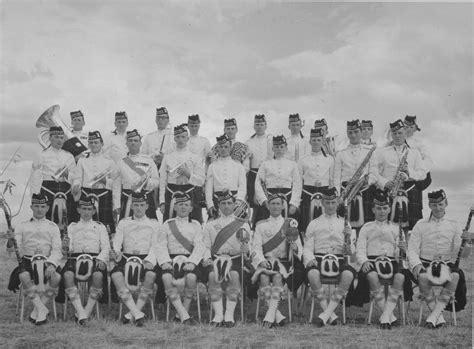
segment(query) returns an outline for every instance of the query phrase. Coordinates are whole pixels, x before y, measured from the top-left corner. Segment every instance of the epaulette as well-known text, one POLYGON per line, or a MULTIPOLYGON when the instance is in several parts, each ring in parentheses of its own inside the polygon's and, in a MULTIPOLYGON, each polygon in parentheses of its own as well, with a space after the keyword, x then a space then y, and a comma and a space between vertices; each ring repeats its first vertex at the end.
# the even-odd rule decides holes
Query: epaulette
POLYGON ((262 223, 270 221, 269 220, 269 218, 262 220, 256 223, 256 227, 257 226, 262 223))

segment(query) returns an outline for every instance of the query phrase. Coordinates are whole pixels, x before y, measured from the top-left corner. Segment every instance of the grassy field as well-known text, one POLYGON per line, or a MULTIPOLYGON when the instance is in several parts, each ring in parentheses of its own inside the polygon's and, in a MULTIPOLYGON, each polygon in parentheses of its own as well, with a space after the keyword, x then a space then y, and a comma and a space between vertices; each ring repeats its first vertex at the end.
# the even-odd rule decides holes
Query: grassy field
MULTIPOLYGON (((5 256, 4 239, 0 239, 2 250, 0 258, 0 347, 5 348, 112 348, 120 347, 133 348, 155 348, 159 347, 182 348, 309 348, 317 347, 326 348, 338 347, 343 348, 433 348, 437 347, 450 348, 465 348, 472 347, 472 274, 473 258, 463 261, 461 265, 468 278, 468 304, 465 310, 458 313, 458 327, 451 326, 451 314, 445 311, 445 317, 450 325, 438 330, 428 330, 413 324, 383 332, 375 325, 368 326, 365 322, 368 311, 368 304, 363 308, 348 308, 347 313, 348 324, 328 327, 321 329, 305 324, 303 318, 295 318, 293 323, 278 329, 264 329, 254 322, 255 302, 246 302, 248 324, 238 323, 234 329, 214 329, 205 324, 193 327, 164 322, 165 314, 164 309, 157 309, 158 322, 148 321, 143 328, 120 324, 117 320, 118 306, 114 305, 104 319, 91 321, 85 328, 77 326, 71 321, 66 323, 61 320, 57 322, 52 321, 45 326, 37 327, 27 322, 20 324, 19 317, 15 316, 16 296, 7 290, 8 275, 16 264, 14 257, 5 256)), ((415 302, 411 307, 409 316, 413 321, 417 321, 419 303, 415 302)), ((203 310, 203 317, 207 322, 208 312, 203 310)), ((108 306, 102 306, 102 314, 106 312, 108 306)), ((58 307, 58 316, 62 315, 62 308, 58 307)), ((205 301, 202 309, 206 309, 205 301)), ((375 313, 374 320, 379 316, 375 313)))

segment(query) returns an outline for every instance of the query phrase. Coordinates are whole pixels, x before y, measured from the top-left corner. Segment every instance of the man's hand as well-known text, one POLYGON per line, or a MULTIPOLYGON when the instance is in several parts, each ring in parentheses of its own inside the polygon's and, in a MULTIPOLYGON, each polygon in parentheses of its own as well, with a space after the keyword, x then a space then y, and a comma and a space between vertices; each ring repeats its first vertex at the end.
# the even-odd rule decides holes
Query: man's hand
POLYGON ((193 271, 195 269, 196 265, 194 263, 190 262, 189 262, 185 264, 183 268, 184 271, 193 271))
POLYGON ((48 279, 51 279, 54 275, 56 272, 56 267, 52 264, 49 263, 49 264, 46 269, 45 274, 48 279))
POLYGON ((344 227, 343 232, 343 233, 345 237, 346 238, 351 235, 352 230, 351 228, 347 226, 348 227, 344 227))
POLYGON ((215 207, 213 206, 209 208, 208 209, 208 216, 213 218, 217 217, 217 211, 215 207))
POLYGON ((156 163, 154 164, 160 165, 164 157, 164 153, 160 151, 159 153, 153 156, 153 161, 156 163))
POLYGON ((408 176, 407 172, 403 171, 400 172, 400 177, 402 181, 407 181, 409 178, 409 174, 408 176))
POLYGON ((418 279, 421 272, 424 271, 424 268, 422 264, 421 263, 417 265, 413 268, 413 274, 416 279, 418 279))
POLYGON ((212 259, 207 259, 202 262, 203 267, 207 267, 213 265, 213 263, 212 259))
POLYGON ((407 251, 407 243, 404 241, 400 241, 398 245, 398 247, 400 250, 407 251))
POLYGON ((390 190, 393 188, 394 184, 394 182, 390 180, 385 184, 384 188, 390 190))
POLYGON ((371 262, 369 261, 367 261, 363 263, 361 268, 362 272, 367 273, 371 270, 371 262))
POLYGON ((123 256, 122 252, 118 251, 111 251, 112 255, 113 259, 114 257, 115 262, 119 262, 123 257, 123 256))
POLYGON ((72 187, 71 192, 74 197, 75 197, 75 196, 80 194, 81 188, 80 184, 76 184, 72 187))
POLYGON ((316 259, 311 260, 309 263, 308 261, 307 267, 313 267, 311 266, 317 267, 318 265, 318 263, 316 259))
POLYGON ((160 207, 160 211, 163 215, 165 212, 165 206, 166 208, 165 203, 161 203, 159 209, 160 207))
POLYGON ((298 247, 296 243, 297 242, 291 242, 290 245, 290 249, 294 252, 292 253, 297 254, 298 252, 298 247))
POLYGON ((297 211, 297 207, 293 205, 290 204, 289 206, 289 210, 288 210, 289 215, 294 215, 297 211))
POLYGON ((187 177, 189 179, 191 175, 191 171, 185 166, 184 166, 177 168, 176 172, 178 175, 187 177))
POLYGON ((153 270, 154 267, 152 263, 148 261, 144 261, 144 269, 147 270, 153 270))
POLYGON ((172 270, 172 267, 171 263, 165 262, 167 263, 163 263, 161 266, 161 269, 164 270, 168 270, 168 271, 172 270))
POLYGON ((266 269, 270 267, 270 263, 266 260, 258 264, 258 268, 264 268, 266 269))
MULTIPOLYGON (((462 240, 468 240, 468 243, 472 242, 471 241, 471 233, 467 230, 463 230, 461 237, 462 240)), ((7 231, 7 235, 8 237, 8 233, 7 231)))
POLYGON ((98 269, 102 271, 106 269, 106 265, 104 261, 97 259, 96 260, 96 265, 98 269))

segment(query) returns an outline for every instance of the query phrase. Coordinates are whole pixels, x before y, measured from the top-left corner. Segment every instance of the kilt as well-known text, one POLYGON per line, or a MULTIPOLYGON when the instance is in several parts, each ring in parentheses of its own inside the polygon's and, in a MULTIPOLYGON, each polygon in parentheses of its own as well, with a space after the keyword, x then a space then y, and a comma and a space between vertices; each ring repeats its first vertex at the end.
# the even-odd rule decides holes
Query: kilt
MULTIPOLYGON (((372 210, 373 200, 376 189, 376 185, 369 185, 365 190, 361 191, 363 212, 358 213, 356 208, 351 208, 351 214, 350 221, 355 221, 359 220, 359 215, 362 214, 363 216, 364 223, 375 220, 375 216, 372 210)), ((347 181, 341 183, 343 187, 346 187, 347 181)), ((351 202, 354 203, 354 201, 351 202)), ((351 203, 348 204, 351 205, 351 203)))
POLYGON ((42 182, 40 193, 48 198, 49 209, 45 217, 57 224, 60 220, 60 218, 57 211, 53 212, 53 205, 55 194, 60 193, 64 193, 66 196, 66 209, 68 222, 73 222, 78 221, 78 213, 75 207, 74 199, 71 194, 71 187, 69 183, 65 182, 57 182, 53 180, 47 180, 42 182))
POLYGON ((247 203, 248 201, 250 207, 254 208, 258 206, 259 205, 254 202, 255 192, 255 182, 258 170, 258 168, 251 168, 247 174, 247 203))
POLYGON ((403 183, 403 188, 406 190, 412 187, 412 189, 407 192, 408 204, 408 214, 409 230, 412 230, 417 221, 423 218, 422 209, 423 211, 422 200, 422 192, 416 181, 408 181, 403 183))
POLYGON ((300 207, 300 214, 299 231, 305 231, 309 223, 313 220, 317 218, 322 214, 322 208, 320 213, 316 208, 310 217, 311 199, 312 195, 318 192, 322 192, 328 188, 328 186, 318 187, 314 186, 304 185, 302 193, 302 199, 300 207))
MULTIPOLYGON (((368 260, 369 258, 370 266, 370 271, 366 273, 365 273, 361 270, 358 272, 362 274, 366 274, 366 275, 371 272, 376 271, 375 264, 375 259, 380 256, 367 256, 368 260)), ((398 270, 399 264, 393 257, 389 257, 391 260, 391 262, 393 270, 393 275, 396 275, 394 274, 399 273, 399 268, 398 270)))
POLYGON ((202 208, 196 205, 194 198, 194 194, 195 188, 193 185, 189 184, 180 185, 174 184, 169 183, 166 188, 165 195, 165 211, 163 215, 163 222, 171 218, 176 217, 176 213, 170 205, 172 200, 172 197, 175 192, 180 191, 187 193, 191 197, 192 201, 193 209, 190 214, 190 218, 196 220, 202 224, 202 208))
MULTIPOLYGON (((267 188, 268 192, 272 194, 276 194, 279 193, 283 194, 286 198, 286 199, 288 206, 291 199, 291 192, 292 194, 291 188, 267 188)), ((269 210, 264 206, 259 206, 258 209, 256 216, 256 223, 262 220, 269 218, 270 214, 269 210)), ((297 211, 294 215, 288 215, 289 218, 293 218, 298 220, 299 215, 297 211)), ((283 209, 282 215, 285 216, 285 213, 283 209)))
POLYGON ((113 215, 112 192, 111 190, 105 189, 83 188, 82 191, 83 194, 88 195, 95 197, 98 203, 98 212, 93 216, 93 220, 100 222, 106 226, 110 226, 112 231, 112 225, 115 231, 115 224, 113 215))
MULTIPOLYGON (((253 274, 254 270, 250 260, 246 260, 244 259, 244 283, 247 284, 250 282, 251 275, 253 274), (245 269, 247 269, 251 272, 249 274, 245 269)), ((239 281, 242 275, 241 260, 241 256, 239 256, 232 259, 232 265, 230 270, 232 271, 236 271, 239 275, 239 281)), ((209 274, 214 271, 214 269, 213 265, 209 265, 211 266, 204 267, 203 283, 207 283, 209 279, 209 274)))
MULTIPOLYGON (((123 257, 121 259, 110 272, 111 275, 117 272, 119 272, 123 274, 125 274, 125 267, 127 259, 128 258, 134 256, 139 258, 143 261, 147 256, 147 254, 142 255, 124 254, 123 253, 123 257)), ((147 271, 151 271, 157 274, 159 266, 158 268, 157 264, 152 270, 147 270, 143 268, 140 274, 140 281, 143 282, 145 275, 147 271)))
MULTIPOLYGON (((151 192, 146 192, 147 196, 147 201, 146 201, 149 206, 149 207, 146 211, 146 216, 151 219, 157 219, 155 202, 152 193, 154 191, 149 191, 151 192)), ((121 202, 120 219, 124 218, 127 204, 129 197, 131 201, 131 196, 132 190, 130 189, 123 189, 122 191, 121 198, 121 202)), ((132 210, 130 210, 129 215, 130 216, 134 215, 133 214, 132 210)))
MULTIPOLYGON (((38 280, 35 280, 34 272, 32 268, 32 264, 31 260, 32 256, 23 256, 22 259, 21 264, 15 268, 13 270, 10 275, 8 287, 8 290, 15 292, 19 289, 20 283, 19 275, 24 272, 28 272, 32 281, 35 285, 39 284, 38 280)), ((59 266, 55 269, 57 273, 61 273, 61 269, 59 266)), ((46 265, 45 268, 46 271, 46 265)))
MULTIPOLYGON (((340 274, 341 272, 346 270, 350 271, 353 275, 354 279, 356 277, 357 271, 350 265, 345 266, 344 259, 345 258, 341 255, 338 254, 334 255, 338 258, 339 264, 340 274)), ((314 269, 319 271, 320 273, 321 269, 321 265, 322 259, 324 256, 324 254, 317 254, 316 253, 315 258, 318 264, 317 266, 311 266, 306 268, 306 275, 308 275, 309 271, 314 270, 314 269)))

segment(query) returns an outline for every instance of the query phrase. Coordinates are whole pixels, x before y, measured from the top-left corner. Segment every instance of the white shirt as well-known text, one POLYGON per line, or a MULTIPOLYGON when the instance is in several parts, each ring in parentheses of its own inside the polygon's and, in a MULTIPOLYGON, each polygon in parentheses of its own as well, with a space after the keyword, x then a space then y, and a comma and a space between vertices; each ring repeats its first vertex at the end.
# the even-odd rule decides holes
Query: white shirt
POLYGON ((128 217, 121 220, 117 226, 116 233, 113 239, 113 245, 114 251, 118 252, 122 251, 126 254, 141 255, 148 255, 144 260, 156 265, 157 262, 155 254, 158 233, 160 226, 157 220, 144 216, 138 219, 134 217, 128 217))
POLYGON ((419 151, 423 161, 423 166, 425 167, 426 171, 430 171, 434 165, 434 161, 433 160, 430 152, 426 146, 423 141, 418 135, 418 133, 416 133, 412 136, 407 138, 406 141, 410 148, 411 148, 415 149, 419 151))
POLYGON ((105 155, 111 159, 116 162, 128 154, 128 148, 126 144, 126 131, 123 133, 119 133, 116 131, 114 131, 104 137, 104 145, 103 150, 105 155))
POLYGON ((68 236, 70 240, 69 248, 71 253, 96 253, 98 254, 96 258, 106 263, 108 262, 109 256, 110 245, 107 231, 105 226, 102 224, 93 220, 85 221, 81 219, 80 221, 71 223, 68 227, 68 236))
POLYGON ((272 138, 265 134, 260 136, 258 135, 253 136, 253 138, 249 138, 246 143, 249 148, 250 153, 249 164, 250 168, 259 168, 264 161, 269 160, 273 158, 272 144, 272 138))
POLYGON ((284 157, 290 160, 297 162, 306 155, 311 152, 311 147, 309 143, 309 138, 307 137, 302 138, 300 134, 295 135, 290 135, 286 138, 287 144, 288 149, 284 157))
POLYGON ((158 241, 155 254, 159 265, 172 262, 170 255, 189 255, 188 261, 196 265, 202 260, 205 249, 201 224, 195 220, 189 221, 188 217, 183 218, 177 217, 168 220, 160 227, 160 231, 158 237, 158 241), (192 254, 177 240, 171 230, 169 224, 172 220, 175 222, 179 232, 193 245, 192 254))
POLYGON ((205 162, 206 158, 210 152, 211 150, 211 146, 210 141, 206 138, 198 135, 192 136, 194 135, 190 135, 188 140, 187 147, 189 151, 195 154, 201 159, 203 165, 205 162))
POLYGON ((297 207, 299 206, 300 202, 302 187, 301 177, 297 165, 294 161, 283 158, 273 159, 263 162, 258 171, 255 183, 255 198, 260 205, 267 199, 261 184, 262 180, 268 189, 273 188, 291 188, 292 192, 291 197, 290 204, 297 207))
POLYGON ((113 182, 119 175, 116 163, 109 158, 105 157, 103 153, 90 153, 88 157, 80 158, 73 173, 72 179, 73 185, 77 184, 85 188, 112 189, 113 182), (102 180, 91 186, 92 183, 98 175, 111 171, 103 180, 102 180))
POLYGON ((362 264, 368 260, 368 256, 385 256, 398 258, 399 227, 391 222, 385 222, 373 221, 367 223, 361 228, 357 242, 356 249, 356 257, 359 264, 362 264))
POLYGON ((206 197, 206 201, 208 208, 213 207, 213 193, 217 191, 223 191, 228 190, 237 192, 236 199, 245 200, 246 192, 246 175, 245 170, 242 164, 228 157, 225 158, 218 158, 217 160, 210 164, 207 173, 205 189, 206 197))
POLYGON ((35 218, 31 218, 30 220, 19 223, 15 228, 14 234, 16 239, 19 251, 21 256, 32 256, 36 254, 44 255, 49 263, 58 266, 62 258, 62 247, 60 233, 58 226, 51 221, 44 218, 39 220, 35 218))
POLYGON ((175 148, 174 136, 168 128, 163 130, 157 130, 148 134, 144 137, 143 144, 141 150, 142 153, 148 155, 152 155, 150 156, 156 155, 160 153, 160 151, 166 154, 171 151, 175 148))
POLYGON ((302 177, 303 185, 307 185, 319 187, 324 186, 333 186, 334 158, 329 155, 325 156, 320 152, 316 153, 311 151, 311 154, 305 156, 299 160, 298 165, 299 171, 302 177))

